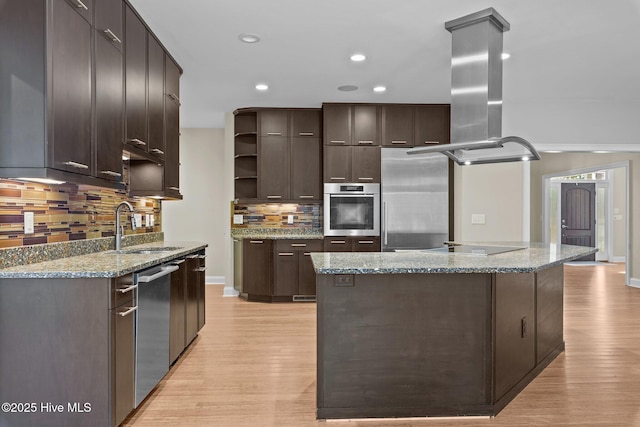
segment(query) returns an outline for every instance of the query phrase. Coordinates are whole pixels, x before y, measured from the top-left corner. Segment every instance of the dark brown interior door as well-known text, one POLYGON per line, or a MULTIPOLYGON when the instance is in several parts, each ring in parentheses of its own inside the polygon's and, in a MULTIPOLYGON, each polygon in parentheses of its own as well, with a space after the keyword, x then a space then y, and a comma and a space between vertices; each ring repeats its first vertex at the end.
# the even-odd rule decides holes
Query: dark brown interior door
MULTIPOLYGON (((561 224, 562 232, 561 243, 565 244, 592 247, 596 247, 595 208, 595 183, 563 183, 561 187, 561 224)), ((581 261, 595 261, 595 254, 578 259, 581 261)))

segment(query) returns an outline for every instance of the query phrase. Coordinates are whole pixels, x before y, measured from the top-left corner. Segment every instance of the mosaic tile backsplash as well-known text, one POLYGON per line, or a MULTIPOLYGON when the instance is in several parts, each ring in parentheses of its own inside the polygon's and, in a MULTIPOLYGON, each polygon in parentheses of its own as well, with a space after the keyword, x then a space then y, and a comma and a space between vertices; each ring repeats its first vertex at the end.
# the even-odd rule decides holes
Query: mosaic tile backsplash
POLYGON ((233 205, 231 223, 232 228, 322 228, 322 207, 320 203, 316 204, 241 204, 233 205), (233 224, 233 215, 243 215, 243 224, 233 224), (293 224, 288 224, 288 215, 293 215, 294 219, 293 224))
POLYGON ((133 232, 123 214, 122 221, 125 226, 125 234, 141 234, 161 231, 161 205, 159 200, 138 198, 132 199, 123 191, 71 184, 47 185, 37 183, 0 179, 0 248, 4 248, 109 237, 115 236, 115 209, 120 202, 128 201, 134 206, 135 212, 142 215, 153 214, 155 221, 154 226, 139 228, 133 232), (34 234, 24 234, 24 212, 34 212, 34 234))

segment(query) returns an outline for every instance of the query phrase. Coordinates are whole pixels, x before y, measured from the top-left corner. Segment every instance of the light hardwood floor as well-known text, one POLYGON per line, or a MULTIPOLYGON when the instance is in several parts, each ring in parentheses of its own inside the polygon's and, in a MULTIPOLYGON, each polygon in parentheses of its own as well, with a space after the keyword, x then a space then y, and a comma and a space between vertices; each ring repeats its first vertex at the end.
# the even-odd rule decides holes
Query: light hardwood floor
POLYGON ((565 266, 565 351, 495 418, 479 418, 342 421, 315 421, 315 314, 315 303, 277 304, 251 303, 235 298, 222 298, 222 286, 207 286, 207 323, 194 342, 152 394, 123 425, 138 427, 150 426, 299 427, 310 426, 361 427, 458 426, 640 426, 640 289, 624 287, 623 264, 592 266, 565 266))

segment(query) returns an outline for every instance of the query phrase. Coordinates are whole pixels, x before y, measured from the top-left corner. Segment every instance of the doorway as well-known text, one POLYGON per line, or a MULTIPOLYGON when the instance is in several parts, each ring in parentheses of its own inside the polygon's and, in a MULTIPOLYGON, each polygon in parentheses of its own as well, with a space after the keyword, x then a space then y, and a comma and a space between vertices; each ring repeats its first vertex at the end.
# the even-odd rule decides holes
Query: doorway
MULTIPOLYGON (((581 246, 596 247, 596 183, 587 183, 575 182, 573 183, 561 183, 561 204, 560 208, 561 214, 561 243, 564 244, 581 246)), ((578 261, 595 261, 595 253, 578 259, 578 261)))
MULTIPOLYGON (((614 262, 628 262, 629 240, 629 162, 620 162, 612 164, 590 167, 584 169, 561 171, 543 176, 543 241, 553 244, 577 244, 597 247, 598 251, 595 255, 595 261, 614 262), (581 189, 568 199, 578 199, 574 204, 583 204, 580 210, 584 216, 576 218, 576 222, 589 222, 591 227, 576 227, 576 224, 569 224, 565 212, 563 216, 563 184, 567 188, 581 189), (569 228, 582 229, 580 233, 586 234, 589 228, 590 242, 585 242, 586 236, 577 237, 579 233, 571 233, 563 238, 563 232, 569 228), (588 208, 590 214, 584 214, 588 208), (595 237, 591 233, 595 232, 595 237)), ((627 272, 627 285, 629 279, 627 272)))

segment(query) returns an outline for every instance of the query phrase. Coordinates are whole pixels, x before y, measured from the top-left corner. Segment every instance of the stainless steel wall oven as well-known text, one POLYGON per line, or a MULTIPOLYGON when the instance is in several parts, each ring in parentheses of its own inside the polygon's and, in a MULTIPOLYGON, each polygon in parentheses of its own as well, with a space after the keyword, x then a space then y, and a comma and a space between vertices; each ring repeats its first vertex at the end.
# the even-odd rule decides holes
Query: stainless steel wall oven
POLYGON ((355 183, 350 184, 324 183, 324 236, 380 236, 380 184, 365 183, 367 184, 355 183))

